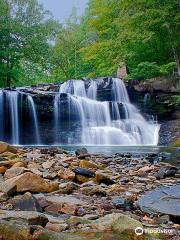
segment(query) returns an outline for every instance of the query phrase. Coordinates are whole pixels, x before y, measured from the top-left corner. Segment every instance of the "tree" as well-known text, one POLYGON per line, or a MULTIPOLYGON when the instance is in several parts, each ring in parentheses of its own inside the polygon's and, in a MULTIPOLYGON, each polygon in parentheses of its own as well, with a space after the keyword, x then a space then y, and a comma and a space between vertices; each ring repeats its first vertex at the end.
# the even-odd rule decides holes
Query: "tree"
POLYGON ((81 21, 82 20, 77 17, 77 12, 76 8, 73 8, 73 10, 71 14, 67 20, 66 19, 65 24, 60 32, 54 48, 53 58, 53 62, 56 69, 60 69, 63 74, 62 73, 62 78, 68 79, 73 78, 77 79, 81 75, 82 69, 81 70, 82 64, 82 60, 80 50, 81 49, 83 45, 84 37, 82 33, 81 24, 80 20, 81 21))
POLYGON ((166 64, 173 61, 173 57, 176 62, 179 70, 180 68, 179 62, 180 50, 180 20, 179 22, 180 16, 179 12, 180 8, 179 1, 177 0, 147 0, 149 1, 141 0, 134 1, 126 0, 120 0, 120 19, 116 19, 117 26, 119 31, 118 36, 117 43, 119 47, 121 53, 118 57, 119 59, 123 59, 130 68, 131 71, 136 68, 136 66, 142 62, 155 62, 159 65, 166 64))
POLYGON ((51 43, 55 38, 58 32, 60 27, 58 23, 52 19, 52 16, 49 11, 45 11, 42 5, 38 4, 36 0, 8 0, 2 1, 5 6, 4 17, 0 19, 2 26, 5 22, 5 36, 1 40, 0 44, 4 51, 1 60, 6 65, 6 69, 5 73, 7 82, 7 86, 11 86, 11 80, 18 80, 20 77, 21 70, 20 66, 22 61, 29 62, 38 63, 43 66, 46 62, 50 55, 51 49, 51 43))

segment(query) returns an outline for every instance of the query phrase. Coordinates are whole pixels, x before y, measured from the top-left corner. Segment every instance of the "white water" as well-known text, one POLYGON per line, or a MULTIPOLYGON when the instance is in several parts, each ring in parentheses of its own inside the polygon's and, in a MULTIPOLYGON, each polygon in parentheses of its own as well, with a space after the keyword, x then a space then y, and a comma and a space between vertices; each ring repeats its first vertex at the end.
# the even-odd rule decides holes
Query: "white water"
MULTIPOLYGON (((158 143, 159 124, 148 123, 142 116, 138 111, 130 102, 128 94, 125 86, 122 80, 118 79, 112 79, 112 98, 114 101, 111 105, 112 117, 110 111, 110 106, 109 102, 104 102, 96 101, 97 95, 97 84, 92 80, 86 94, 85 86, 83 81, 78 81, 72 80, 65 83, 61 85, 60 89, 60 93, 67 93, 68 95, 70 112, 72 110, 78 114, 81 124, 82 128, 81 139, 81 144, 90 145, 157 145, 158 143), (123 116, 121 117, 119 106, 122 108, 123 116)), ((55 97, 55 121, 58 126, 58 122, 57 113, 59 108, 58 105, 59 97, 55 97)))
POLYGON ((12 131, 11 130, 12 135, 11 137, 11 141, 13 145, 19 145, 20 130, 19 129, 19 118, 18 103, 18 99, 19 93, 16 91, 5 91, 6 96, 8 104, 9 104, 10 110, 10 119, 12 131))
POLYGON ((36 144, 39 145, 40 143, 40 137, 38 123, 37 117, 36 110, 33 98, 31 97, 33 96, 28 95, 27 99, 29 104, 31 108, 32 113, 34 121, 35 130, 36 134, 36 144))
POLYGON ((0 90, 0 140, 2 140, 4 136, 4 95, 3 97, 4 94, 2 90, 0 90))

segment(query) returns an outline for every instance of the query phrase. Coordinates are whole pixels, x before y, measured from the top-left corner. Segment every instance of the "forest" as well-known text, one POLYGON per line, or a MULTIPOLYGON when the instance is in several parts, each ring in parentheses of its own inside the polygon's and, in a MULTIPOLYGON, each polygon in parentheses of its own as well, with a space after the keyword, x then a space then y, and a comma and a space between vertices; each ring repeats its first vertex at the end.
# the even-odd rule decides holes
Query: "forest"
POLYGON ((44 9, 43 5, 34 0, 0 0, 0 87, 20 86, 38 84, 45 82, 58 82, 65 81, 69 79, 79 79, 86 77, 111 76, 116 77, 118 65, 122 63, 127 66, 129 74, 127 79, 136 79, 143 80, 160 76, 165 76, 171 74, 176 74, 180 75, 180 4, 179 0, 138 0, 134 1, 128 0, 89 0, 84 14, 79 18, 75 7, 70 15, 63 24, 55 20, 51 12, 44 9))

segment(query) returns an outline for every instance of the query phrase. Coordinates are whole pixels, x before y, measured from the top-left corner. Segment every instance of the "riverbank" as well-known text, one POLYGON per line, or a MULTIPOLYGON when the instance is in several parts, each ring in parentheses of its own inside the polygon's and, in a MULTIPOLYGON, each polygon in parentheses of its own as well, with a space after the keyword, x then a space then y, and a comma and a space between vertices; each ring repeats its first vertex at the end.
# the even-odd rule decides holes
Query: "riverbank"
POLYGON ((169 153, 133 154, 128 153, 108 155, 88 153, 86 149, 81 149, 71 152, 56 147, 50 148, 29 148, 17 147, 17 153, 3 152, 0 156, 0 170, 1 174, 0 179, 0 234, 5 240, 22 239, 99 239, 137 239, 135 232, 136 227, 142 227, 145 233, 137 238, 140 239, 177 239, 180 230, 179 219, 180 214, 177 199, 180 196, 175 196, 179 190, 180 178, 180 172, 178 167, 171 166, 170 164, 165 162, 169 157, 169 153), (149 202, 152 197, 155 200, 149 202))

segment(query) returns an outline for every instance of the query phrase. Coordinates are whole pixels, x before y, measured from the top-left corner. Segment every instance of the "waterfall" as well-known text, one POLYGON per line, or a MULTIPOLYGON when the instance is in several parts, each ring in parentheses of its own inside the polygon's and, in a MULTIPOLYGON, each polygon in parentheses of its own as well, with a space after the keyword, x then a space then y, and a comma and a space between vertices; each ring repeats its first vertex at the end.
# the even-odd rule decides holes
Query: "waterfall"
POLYGON ((3 140, 4 136, 4 94, 2 90, 0 90, 0 140, 3 140))
POLYGON ((6 96, 10 111, 10 116, 11 130, 12 128, 11 135, 11 141, 13 145, 19 145, 20 130, 19 129, 19 109, 18 102, 19 92, 15 91, 5 91, 6 96))
POLYGON ((89 98, 95 100, 97 99, 97 83, 91 79, 89 89, 88 87, 87 96, 89 98))
MULTIPOLYGON (((62 84, 60 88, 60 93, 67 93, 68 97, 70 112, 76 112, 79 117, 79 121, 82 129, 81 134, 81 140, 80 144, 99 145, 157 145, 158 139, 159 125, 157 124, 148 123, 139 112, 136 107, 131 104, 129 98, 126 88, 122 80, 113 78, 112 81, 112 98, 114 102, 112 102, 111 107, 109 102, 103 102, 97 101, 97 85, 92 79, 88 88, 86 91, 84 82, 79 80, 71 80, 66 83, 62 84)), ((55 98, 55 114, 56 122, 58 122, 58 111, 59 107, 60 97, 57 95, 55 98)))
POLYGON ((28 95, 27 100, 31 108, 32 113, 34 121, 34 125, 36 134, 36 144, 39 145, 40 143, 40 137, 38 124, 37 115, 35 107, 34 101, 32 97, 33 96, 28 95))

